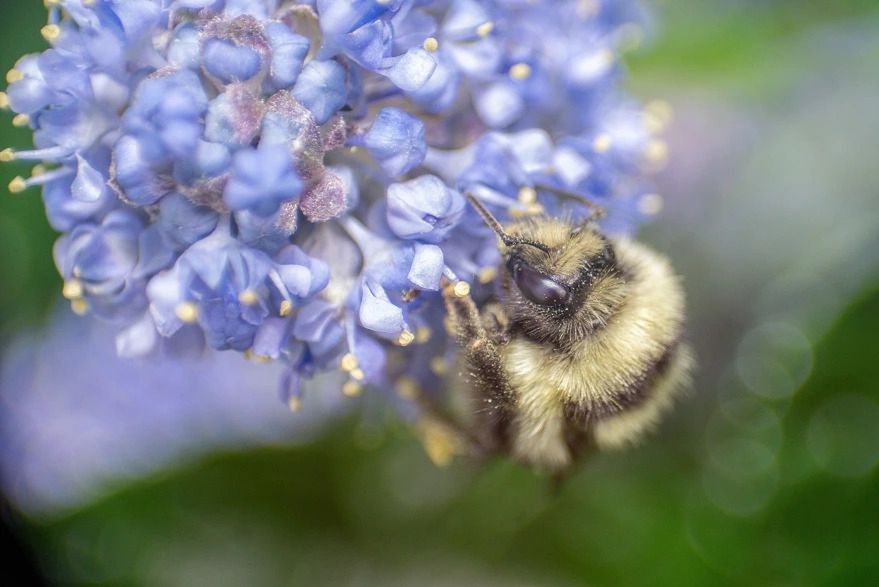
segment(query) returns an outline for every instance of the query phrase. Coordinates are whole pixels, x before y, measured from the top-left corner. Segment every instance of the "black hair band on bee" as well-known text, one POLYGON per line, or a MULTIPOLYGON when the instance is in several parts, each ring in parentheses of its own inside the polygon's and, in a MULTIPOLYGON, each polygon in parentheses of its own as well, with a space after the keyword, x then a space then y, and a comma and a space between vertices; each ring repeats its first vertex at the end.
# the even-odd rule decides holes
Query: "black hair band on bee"
POLYGON ((472 192, 466 192, 464 195, 486 223, 496 234, 506 247, 512 247, 524 245, 531 246, 545 252, 550 252, 550 248, 543 244, 535 241, 513 237, 507 234, 500 223, 496 218, 472 192))

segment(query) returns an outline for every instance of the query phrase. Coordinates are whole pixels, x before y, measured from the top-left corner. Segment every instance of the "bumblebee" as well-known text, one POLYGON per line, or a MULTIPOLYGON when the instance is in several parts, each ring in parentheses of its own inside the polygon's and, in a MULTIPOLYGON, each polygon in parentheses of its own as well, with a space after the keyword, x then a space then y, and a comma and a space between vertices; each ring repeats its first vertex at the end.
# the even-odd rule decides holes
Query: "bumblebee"
POLYGON ((629 446, 653 428, 687 385, 694 360, 683 338, 685 303, 681 282, 664 256, 632 240, 604 236, 595 223, 599 210, 581 223, 549 216, 530 217, 503 227, 475 196, 466 197, 497 235, 502 256, 497 297, 478 309, 465 282, 445 281, 442 294, 462 355, 476 407, 466 429, 471 442, 485 453, 504 453, 536 468, 555 473, 564 472, 587 451, 629 446))

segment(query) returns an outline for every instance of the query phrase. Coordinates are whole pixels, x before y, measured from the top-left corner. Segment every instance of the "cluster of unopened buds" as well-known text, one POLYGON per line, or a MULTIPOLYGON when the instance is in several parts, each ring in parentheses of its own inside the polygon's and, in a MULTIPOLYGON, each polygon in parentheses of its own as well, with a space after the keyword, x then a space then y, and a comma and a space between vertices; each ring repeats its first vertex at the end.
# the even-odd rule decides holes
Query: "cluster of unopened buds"
POLYGON ((618 89, 620 51, 641 33, 644 22, 637 4, 626 0, 556 1, 493 0, 46 0, 49 16, 42 33, 51 48, 21 58, 7 75, 8 87, 0 102, 16 113, 13 123, 33 129, 35 149, 0 151, 0 160, 37 162, 30 177, 17 177, 8 188, 13 193, 40 185, 50 224, 61 233, 53 253, 74 311, 118 323, 117 349, 122 356, 174 353, 194 344, 239 351, 261 360, 281 360, 288 366, 280 393, 291 409, 298 407, 303 378, 334 368, 347 372, 346 394, 356 395, 366 386, 392 394, 401 405, 417 405, 418 394, 438 393, 454 352, 443 327, 444 314, 438 290, 444 277, 478 297, 490 294, 499 258, 495 236, 467 204, 465 194, 473 194, 501 220, 539 214, 588 214, 557 195, 570 192, 585 195, 608 211, 602 227, 609 233, 625 233, 662 204, 642 177, 665 160, 665 145, 655 136, 668 119, 668 106, 655 102, 642 109, 618 89))

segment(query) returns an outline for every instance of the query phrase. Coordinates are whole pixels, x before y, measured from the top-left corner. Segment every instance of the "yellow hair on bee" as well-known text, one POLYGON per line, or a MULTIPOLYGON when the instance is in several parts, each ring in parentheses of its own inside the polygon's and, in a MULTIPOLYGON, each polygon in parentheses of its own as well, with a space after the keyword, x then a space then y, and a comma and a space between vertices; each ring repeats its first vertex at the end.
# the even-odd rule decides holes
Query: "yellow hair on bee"
MULTIPOLYGON (((516 395, 516 413, 513 429, 513 453, 521 460, 549 470, 562 470, 571 463, 572 457, 565 436, 566 406, 573 406, 585 413, 598 414, 588 428, 600 446, 620 446, 634 441, 654 425, 686 381, 692 362, 687 350, 679 344, 684 312, 684 296, 679 282, 666 259, 643 245, 627 240, 614 241, 618 266, 624 275, 619 302, 607 324, 571 347, 564 350, 523 337, 515 338, 501 350, 504 366, 516 395), (626 405, 627 394, 644 394, 634 405, 626 405), (667 354, 667 368, 653 374, 667 354)), ((599 299, 603 296, 593 290, 592 295, 599 299)), ((594 287, 611 287, 597 282, 594 287)))

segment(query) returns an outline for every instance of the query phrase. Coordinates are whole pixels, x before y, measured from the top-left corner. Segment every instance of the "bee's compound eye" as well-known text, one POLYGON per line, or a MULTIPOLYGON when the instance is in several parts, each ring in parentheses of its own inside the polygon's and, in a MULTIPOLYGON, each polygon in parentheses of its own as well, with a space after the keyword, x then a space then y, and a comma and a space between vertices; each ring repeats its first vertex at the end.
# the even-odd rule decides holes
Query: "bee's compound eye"
POLYGON ((518 288, 527 299, 534 303, 541 305, 560 305, 566 302, 569 292, 564 286, 526 265, 519 263, 514 263, 511 267, 512 276, 518 288))

